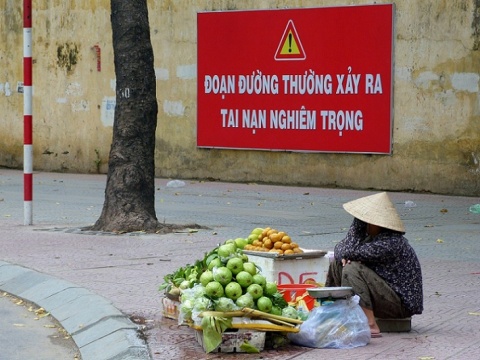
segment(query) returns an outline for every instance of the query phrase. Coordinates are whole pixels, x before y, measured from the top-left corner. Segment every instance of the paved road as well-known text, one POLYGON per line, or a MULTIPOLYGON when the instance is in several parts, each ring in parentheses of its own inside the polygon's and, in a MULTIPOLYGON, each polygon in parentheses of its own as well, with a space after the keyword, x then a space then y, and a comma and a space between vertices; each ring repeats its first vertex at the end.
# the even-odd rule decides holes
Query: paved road
POLYGON ((63 331, 63 328, 50 316, 34 305, 26 303, 20 299, 13 297, 8 294, 3 293, 0 297, 0 350, 1 348, 0 358, 4 360, 23 360, 27 359, 46 360, 58 359, 71 360, 75 360, 79 359, 79 351, 75 343, 69 335, 63 331))
MULTIPOLYGON (((0 169, 0 259, 16 266, 24 266, 72 283, 109 301, 127 317, 132 316, 142 324, 152 359, 182 358, 213 359, 222 357, 214 354, 206 355, 196 342, 191 329, 177 326, 175 322, 161 317, 161 295, 157 289, 164 276, 179 267, 203 257, 204 253, 226 239, 246 235, 255 227, 272 226, 287 232, 305 248, 331 250, 343 236, 352 219, 341 207, 342 203, 372 193, 367 191, 291 187, 211 182, 187 182, 185 187, 169 189, 167 179, 156 179, 156 210, 160 222, 183 224, 195 222, 211 228, 200 232, 163 235, 135 234, 115 236, 106 234, 81 232, 79 228, 93 223, 99 216, 104 201, 105 176, 41 173, 34 175, 34 226, 23 226, 22 172, 0 169)), ((328 356, 337 359, 478 359, 480 344, 478 340, 480 306, 478 300, 480 294, 480 215, 469 213, 468 208, 480 200, 475 198, 397 192, 390 195, 406 225, 407 236, 421 259, 424 277, 425 313, 412 319, 412 333, 386 334, 382 339, 373 339, 368 346, 351 350, 332 350, 310 349, 293 346, 261 353, 264 359, 302 359, 328 356), (405 201, 414 201, 416 207, 405 207, 405 201)), ((253 359, 252 355, 232 355, 232 358, 253 359)), ((79 344, 81 352, 88 346, 79 344)))

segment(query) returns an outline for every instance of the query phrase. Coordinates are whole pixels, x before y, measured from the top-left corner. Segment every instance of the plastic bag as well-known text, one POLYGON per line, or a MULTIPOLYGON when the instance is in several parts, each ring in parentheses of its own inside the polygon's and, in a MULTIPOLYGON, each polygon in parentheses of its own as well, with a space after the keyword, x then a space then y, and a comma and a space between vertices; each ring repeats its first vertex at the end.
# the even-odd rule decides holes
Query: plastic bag
POLYGON ((197 284, 190 288, 184 289, 181 291, 180 300, 178 323, 180 325, 187 321, 195 320, 199 313, 206 310, 210 310, 211 305, 211 301, 206 301, 202 299, 205 294, 205 288, 201 284, 197 284))
POLYGON ((292 333, 287 336, 294 343, 303 346, 315 348, 324 348, 349 349, 367 345, 370 341, 371 335, 370 330, 366 316, 358 303, 360 297, 356 296, 345 300, 338 300, 331 303, 317 307, 311 310, 308 319, 302 323, 298 333, 292 333))
POLYGON ((187 184, 183 181, 179 180, 171 180, 166 185, 167 187, 174 188, 183 187, 187 184))

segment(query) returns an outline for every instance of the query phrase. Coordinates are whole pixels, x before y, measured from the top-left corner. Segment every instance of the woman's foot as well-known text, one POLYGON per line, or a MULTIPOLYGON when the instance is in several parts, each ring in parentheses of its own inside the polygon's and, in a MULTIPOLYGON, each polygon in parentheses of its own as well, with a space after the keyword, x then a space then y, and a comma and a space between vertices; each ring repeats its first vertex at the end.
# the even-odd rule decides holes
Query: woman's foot
POLYGON ((376 322, 376 320, 374 315, 373 310, 362 307, 362 309, 364 312, 368 320, 368 324, 370 328, 372 338, 376 337, 380 337, 382 336, 379 328, 376 322))
POLYGON ((378 326, 375 321, 374 325, 369 323, 369 325, 372 339, 373 338, 377 338, 382 337, 382 335, 378 326))

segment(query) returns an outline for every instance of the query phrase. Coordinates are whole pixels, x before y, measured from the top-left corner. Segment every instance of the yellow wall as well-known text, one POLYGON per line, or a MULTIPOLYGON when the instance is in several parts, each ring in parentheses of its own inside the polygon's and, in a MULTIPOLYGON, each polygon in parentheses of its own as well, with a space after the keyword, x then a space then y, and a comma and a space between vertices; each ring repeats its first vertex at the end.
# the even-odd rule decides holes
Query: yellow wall
MULTIPOLYGON (((338 5, 369 4, 373 1, 304 0, 273 1, 261 0, 148 0, 149 14, 157 80, 157 95, 159 106, 156 154, 156 176, 182 178, 212 178, 227 181, 250 181, 302 185, 420 191, 464 195, 480 195, 480 137, 480 0, 400 0, 396 2, 393 155, 330 154, 204 149, 196 149, 196 15, 198 11, 314 7, 338 5)), ((35 0, 33 4, 33 34, 34 84, 33 107, 34 135, 34 171, 106 172, 112 133, 115 80, 111 39, 110 0, 35 0), (97 55, 94 45, 101 47, 101 71, 97 71, 97 55)), ((23 95, 17 91, 17 84, 23 81, 23 32, 22 1, 0 0, 0 166, 21 168, 23 163, 23 95)))

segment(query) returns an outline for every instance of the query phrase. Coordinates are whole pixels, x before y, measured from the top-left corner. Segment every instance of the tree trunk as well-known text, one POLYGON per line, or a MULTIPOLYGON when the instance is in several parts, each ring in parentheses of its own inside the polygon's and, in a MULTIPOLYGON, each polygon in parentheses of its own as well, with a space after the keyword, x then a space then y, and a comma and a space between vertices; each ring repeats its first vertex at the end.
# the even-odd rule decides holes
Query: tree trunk
POLYGON ((93 227, 94 230, 127 232, 143 230, 147 231, 155 229, 159 226, 155 210, 155 170, 154 157, 158 107, 156 96, 156 81, 154 69, 154 59, 150 36, 147 0, 111 0, 111 16, 116 83, 116 103, 113 130, 113 138, 109 158, 105 200, 101 215, 93 227))

